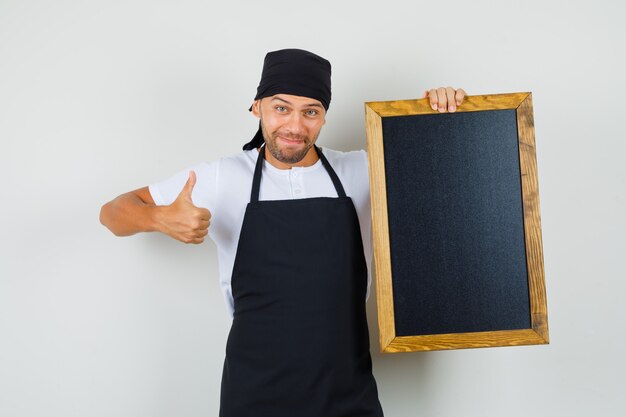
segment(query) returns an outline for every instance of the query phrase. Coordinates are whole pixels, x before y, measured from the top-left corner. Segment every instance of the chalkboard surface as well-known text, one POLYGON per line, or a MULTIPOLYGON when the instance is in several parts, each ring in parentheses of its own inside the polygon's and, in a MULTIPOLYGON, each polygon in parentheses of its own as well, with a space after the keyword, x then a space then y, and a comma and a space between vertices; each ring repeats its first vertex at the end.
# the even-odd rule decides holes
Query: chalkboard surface
POLYGON ((468 97, 456 113, 439 113, 430 109, 427 99, 366 103, 368 150, 372 204, 372 215, 381 351, 392 352, 548 343, 547 314, 545 295, 532 105, 530 92, 498 95, 468 97))
POLYGON ((514 109, 487 112, 388 117, 383 120, 383 128, 388 208, 396 330, 397 335, 453 333, 495 330, 525 329, 530 327, 530 313, 524 237, 516 117, 514 109))

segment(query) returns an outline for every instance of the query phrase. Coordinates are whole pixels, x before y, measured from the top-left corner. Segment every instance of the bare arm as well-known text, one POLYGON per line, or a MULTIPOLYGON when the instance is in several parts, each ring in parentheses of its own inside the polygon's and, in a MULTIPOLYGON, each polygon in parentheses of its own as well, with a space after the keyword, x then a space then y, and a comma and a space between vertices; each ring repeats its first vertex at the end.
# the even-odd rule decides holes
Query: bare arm
POLYGON ((148 187, 144 187, 120 195, 111 201, 102 206, 100 213, 100 222, 110 230, 117 236, 129 236, 141 232, 148 232, 159 231, 159 225, 156 219, 158 211, 162 211, 163 207, 156 206, 149 192, 148 187))
POLYGON ((202 243, 208 232, 211 214, 208 209, 194 206, 191 197, 191 193, 196 181, 195 172, 191 171, 190 176, 182 191, 172 204, 165 206, 157 206, 151 196, 147 186, 122 194, 109 202, 103 205, 100 212, 100 222, 117 236, 128 236, 141 232, 151 232, 158 231, 184 243, 202 243))

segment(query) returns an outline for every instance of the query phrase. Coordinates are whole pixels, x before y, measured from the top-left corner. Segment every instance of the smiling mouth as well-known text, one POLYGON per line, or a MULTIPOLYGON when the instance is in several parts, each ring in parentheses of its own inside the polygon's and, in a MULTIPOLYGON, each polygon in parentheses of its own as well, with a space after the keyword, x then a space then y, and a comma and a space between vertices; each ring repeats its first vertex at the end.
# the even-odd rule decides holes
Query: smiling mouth
POLYGON ((282 140, 284 142, 292 144, 298 144, 303 142, 303 140, 293 139, 286 138, 281 136, 278 136, 278 138, 282 140))

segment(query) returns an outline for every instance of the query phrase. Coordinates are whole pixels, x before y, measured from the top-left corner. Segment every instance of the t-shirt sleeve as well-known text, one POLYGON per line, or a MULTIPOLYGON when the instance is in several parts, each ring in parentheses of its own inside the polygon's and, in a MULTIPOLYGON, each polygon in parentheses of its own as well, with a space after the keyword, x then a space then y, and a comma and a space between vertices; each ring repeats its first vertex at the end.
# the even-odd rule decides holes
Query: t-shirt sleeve
POLYGON ((361 174, 364 182, 363 185, 363 226, 362 225, 363 243, 364 249, 368 272, 366 296, 366 301, 369 299, 374 266, 373 255, 373 242, 371 216, 371 205, 370 200, 368 156, 367 152, 361 149, 360 153, 362 166, 361 174))
POLYGON ((216 204, 216 187, 219 168, 219 159, 210 163, 202 162, 182 170, 158 182, 153 183, 148 186, 151 195, 156 205, 168 205, 174 202, 183 188, 189 177, 189 173, 192 169, 196 174, 196 183, 193 188, 192 193, 192 201, 195 206, 206 208, 213 214, 216 204))

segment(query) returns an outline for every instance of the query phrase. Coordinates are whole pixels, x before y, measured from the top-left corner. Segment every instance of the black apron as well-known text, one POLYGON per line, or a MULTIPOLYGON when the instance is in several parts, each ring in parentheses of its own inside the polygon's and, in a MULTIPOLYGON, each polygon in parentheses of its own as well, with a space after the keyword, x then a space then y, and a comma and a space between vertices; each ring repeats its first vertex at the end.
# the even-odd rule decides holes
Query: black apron
POLYGON ((314 146, 340 197, 321 197, 287 200, 258 201, 265 146, 260 150, 255 169, 250 202, 246 208, 236 254, 231 283, 234 305, 234 316, 227 342, 221 386, 220 417, 383 417, 372 369, 365 304, 367 285, 367 271, 358 217, 351 198, 347 197, 338 177, 319 148, 314 146))

